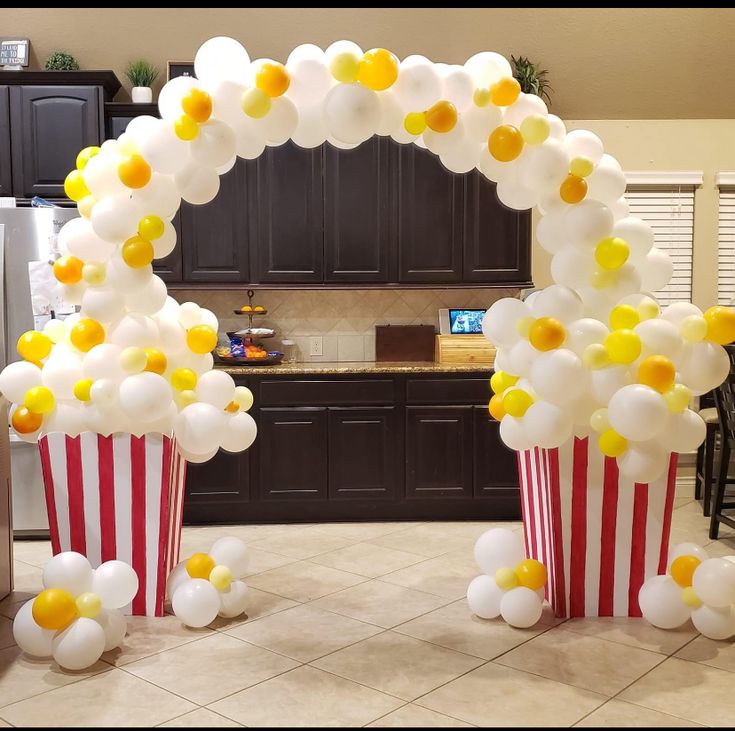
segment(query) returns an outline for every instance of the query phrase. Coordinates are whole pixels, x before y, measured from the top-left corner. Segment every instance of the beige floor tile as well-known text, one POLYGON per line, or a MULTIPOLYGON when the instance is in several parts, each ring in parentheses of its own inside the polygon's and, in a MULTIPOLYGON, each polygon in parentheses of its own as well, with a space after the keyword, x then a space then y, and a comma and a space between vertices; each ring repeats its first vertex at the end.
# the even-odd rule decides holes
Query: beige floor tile
POLYGON ((0 717, 0 727, 11 727, 11 725, 7 723, 3 720, 0 717))
POLYGON ((95 727, 114 726, 150 726, 158 724, 196 708, 193 704, 116 668, 107 672, 49 692, 40 697, 28 699, 2 709, 2 716, 14 726, 57 726, 60 722, 67 726, 91 726, 95 727))
POLYGON ((401 705, 398 699, 309 666, 304 666, 229 697, 212 705, 212 709, 247 726, 265 727, 314 726, 354 727, 364 725, 401 705))
POLYGON ((371 578, 375 578, 394 571, 423 561, 424 557, 411 553, 368 543, 358 543, 311 558, 312 562, 357 574, 371 578))
POLYGON ((619 699, 623 700, 709 726, 732 726, 733 720, 735 677, 732 673, 698 663, 689 662, 676 658, 670 658, 620 694, 619 699))
POLYGON ((246 622, 251 622, 295 606, 298 603, 284 597, 257 589, 248 585, 248 600, 245 614, 235 618, 223 618, 219 617, 208 627, 221 631, 227 631, 246 622))
POLYGON ((371 727, 407 727, 412 728, 445 727, 471 727, 471 725, 464 722, 410 703, 367 725, 371 727))
POLYGON ((42 580, 42 568, 28 564, 15 560, 13 571, 13 591, 19 593, 29 593, 33 595, 37 594, 43 589, 42 580))
POLYGON ((465 552, 455 552, 408 567, 382 576, 381 580, 443 597, 450 600, 455 600, 465 596, 468 584, 479 572, 474 562, 471 551, 465 552))
POLYGON ((667 655, 671 655, 698 634, 690 622, 681 627, 674 630, 664 630, 656 628, 640 618, 618 617, 588 617, 570 619, 564 625, 564 629, 582 634, 616 642, 638 648, 649 650, 667 655))
POLYGON ((675 655, 679 658, 712 666, 735 673, 735 644, 732 640, 728 641, 717 641, 709 639, 703 636, 699 636, 693 641, 679 650, 675 655))
POLYGON ((251 548, 286 556, 295 560, 305 559, 332 551, 350 545, 352 541, 344 537, 329 535, 312 528, 306 528, 298 531, 281 533, 265 539, 249 543, 251 548))
POLYGON ((412 700, 478 666, 483 660, 462 654, 393 632, 389 631, 363 641, 314 662, 312 665, 406 700, 412 700))
POLYGON ((238 626, 227 633, 232 636, 302 662, 308 662, 381 632, 381 628, 308 605, 302 605, 259 620, 238 626))
POLYGON ((13 621, 10 619, 0 615, 0 649, 14 646, 15 642, 12 629, 13 625, 13 621))
POLYGON ((31 565, 43 568, 48 561, 52 556, 51 545, 49 540, 15 540, 13 544, 13 554, 15 559, 31 565))
POLYGON ((248 585, 300 602, 309 601, 357 584, 365 581, 364 577, 308 562, 298 562, 253 576, 248 579, 248 585))
POLYGON ((197 641, 152 656, 125 666, 126 671, 200 705, 208 704, 294 668, 298 665, 290 659, 224 634, 217 633, 197 641))
POLYGON ((381 536, 370 540, 369 542, 377 545, 417 554, 427 558, 433 558, 460 549, 467 549, 472 550, 475 540, 470 536, 459 535, 436 527, 432 524, 424 524, 417 527, 381 536))
POLYGON ((368 541, 383 536, 408 530, 424 524, 420 523, 404 521, 396 521, 394 522, 370 523, 363 523, 359 522, 351 523, 327 523, 315 525, 315 529, 326 534, 342 537, 355 541, 368 541))
POLYGON ((493 528, 499 527, 517 531, 522 529, 522 523, 519 521, 455 521, 447 522, 438 521, 430 523, 432 526, 441 531, 449 533, 452 535, 459 536, 475 541, 485 532, 493 528))
POLYGON ((607 700, 604 696, 537 676, 489 663, 418 699, 417 704, 482 727, 553 726, 570 726, 607 700))
POLYGON ((612 699, 575 725, 581 727, 642 727, 646 728, 661 727, 696 727, 701 725, 677 717, 614 699, 612 699))
POLYGON ((689 496, 684 497, 674 497, 674 510, 682 507, 692 502, 693 502, 693 498, 689 496))
POLYGON ((386 628, 390 628, 444 605, 448 601, 438 596, 377 580, 372 580, 329 595, 315 601, 312 605, 346 616, 386 628))
POLYGON ((0 616, 7 618, 13 619, 23 604, 27 601, 35 596, 35 593, 27 592, 16 592, 14 591, 0 602, 0 616))
POLYGON ((727 537, 725 531, 721 531, 722 538, 718 540, 707 543, 704 547, 709 557, 722 557, 735 555, 735 537, 727 537))
MULTIPOLYGON (((64 671, 49 659, 35 659, 25 656, 17 645, 0 650, 0 707, 29 698, 59 687, 78 682, 95 674, 110 670, 109 665, 100 661, 85 671, 64 671)), ((5 713, 0 713, 4 717, 5 713)))
POLYGON ((103 654, 103 660, 117 666, 122 666, 160 652, 200 639, 205 636, 212 634, 212 630, 208 628, 194 629, 185 627, 179 619, 172 615, 167 615, 163 617, 128 617, 128 632, 123 644, 119 647, 103 654))
POLYGON ((524 630, 512 628, 500 619, 494 620, 485 620, 474 616, 464 602, 460 601, 426 614, 394 628, 394 631, 444 647, 488 660, 496 657, 525 642, 548 629, 547 625, 538 625, 534 628, 524 630))
POLYGON ((245 575, 247 577, 289 564, 294 562, 296 559, 251 547, 249 551, 250 556, 248 564, 248 569, 245 575))
POLYGON ((158 725, 161 727, 195 727, 200 728, 223 727, 241 727, 241 725, 234 721, 205 708, 200 708, 158 725))
POLYGON ((566 631, 560 627, 554 628, 499 658, 497 663, 609 696, 614 695, 657 665, 664 659, 664 655, 566 631))

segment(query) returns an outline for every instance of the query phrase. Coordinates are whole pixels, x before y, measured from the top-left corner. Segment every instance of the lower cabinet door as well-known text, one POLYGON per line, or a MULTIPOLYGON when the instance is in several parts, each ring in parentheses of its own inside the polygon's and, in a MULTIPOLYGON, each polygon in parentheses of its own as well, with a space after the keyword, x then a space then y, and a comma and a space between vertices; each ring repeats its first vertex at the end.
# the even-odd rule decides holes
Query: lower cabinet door
POLYGON ((249 468, 250 454, 247 450, 240 453, 231 453, 220 450, 210 461, 200 464, 187 463, 187 468, 185 489, 184 518, 186 522, 205 522, 220 519, 232 519, 239 517, 246 519, 246 504, 250 501, 249 468), (243 505, 241 514, 237 505, 243 505))
POLYGON ((299 500, 326 499, 328 481, 327 408, 260 408, 257 439, 259 464, 258 471, 260 496, 261 500, 299 500))
POLYGON ((413 498, 471 497, 472 493, 472 457, 473 443, 472 406, 409 406, 406 410, 406 497, 413 498))
POLYGON ((520 496, 516 452, 505 445, 500 438, 498 422, 490 417, 486 406, 474 406, 474 495, 478 497, 515 498, 520 496))
POLYGON ((394 499, 399 495, 400 480, 399 457, 402 447, 402 435, 398 427, 395 407, 376 407, 368 409, 358 408, 329 408, 329 499, 394 499))

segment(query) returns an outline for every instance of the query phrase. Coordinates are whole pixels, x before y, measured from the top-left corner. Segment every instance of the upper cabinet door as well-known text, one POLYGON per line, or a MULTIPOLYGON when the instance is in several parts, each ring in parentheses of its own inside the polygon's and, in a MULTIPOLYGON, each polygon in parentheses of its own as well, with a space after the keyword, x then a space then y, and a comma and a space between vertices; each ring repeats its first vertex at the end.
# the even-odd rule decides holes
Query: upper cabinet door
POLYGON ((65 198, 63 184, 66 176, 75 166, 76 155, 85 147, 100 144, 103 132, 102 92, 99 87, 12 86, 10 90, 12 115, 11 126, 14 195, 19 198, 29 198, 36 195, 49 198, 65 198))
POLYGON ((398 148, 398 230, 399 282, 432 283, 457 282, 461 280, 462 270, 462 186, 463 178, 448 171, 434 154, 411 143, 398 148))
POLYGON ((324 145, 324 207, 325 211, 324 238, 326 272, 325 281, 330 282, 386 282, 395 280, 396 252, 393 206, 393 194, 390 140, 376 136, 352 150, 341 150, 328 144, 324 145))
POLYGON ((464 253, 463 282, 509 282, 528 285, 531 281, 531 246, 530 211, 520 212, 509 209, 498 200, 496 193, 496 185, 475 169, 464 177, 464 253))
POLYGON ((246 161, 238 159, 233 168, 220 177, 220 188, 216 197, 206 205, 193 205, 182 201, 180 234, 183 260, 184 280, 192 282, 248 282, 248 249, 246 161))
POLYGON ((9 105, 9 91, 7 86, 0 86, 0 197, 9 197, 13 195, 12 190, 10 130, 9 105))
POLYGON ((256 186, 251 196, 249 209, 253 236, 251 247, 253 266, 253 281, 265 283, 322 283, 324 278, 323 225, 323 194, 322 181, 323 163, 322 148, 303 149, 289 141, 281 146, 266 149, 256 162, 256 186))

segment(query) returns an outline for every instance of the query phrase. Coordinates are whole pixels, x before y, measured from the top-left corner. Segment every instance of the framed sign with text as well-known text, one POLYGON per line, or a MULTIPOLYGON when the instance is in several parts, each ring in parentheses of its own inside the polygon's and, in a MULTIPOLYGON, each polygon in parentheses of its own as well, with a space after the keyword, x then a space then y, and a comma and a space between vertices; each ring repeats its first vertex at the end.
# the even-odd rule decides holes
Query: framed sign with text
POLYGON ((194 65, 193 61, 168 61, 168 69, 167 80, 182 76, 194 76, 194 65))
POLYGON ((23 39, 7 37, 0 37, 0 66, 9 67, 27 67, 29 62, 29 54, 30 44, 29 39, 23 39))

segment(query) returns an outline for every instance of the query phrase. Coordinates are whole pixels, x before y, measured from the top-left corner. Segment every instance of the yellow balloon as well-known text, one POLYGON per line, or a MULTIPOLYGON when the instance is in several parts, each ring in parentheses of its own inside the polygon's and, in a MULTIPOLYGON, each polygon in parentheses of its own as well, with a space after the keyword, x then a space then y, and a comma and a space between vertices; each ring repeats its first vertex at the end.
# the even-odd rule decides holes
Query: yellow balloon
POLYGON ((583 352, 582 357, 583 364, 590 369, 596 370, 610 365, 610 358, 604 345, 596 343, 593 343, 586 347, 583 352))
POLYGON ((96 594, 92 592, 85 592, 76 597, 76 602, 75 600, 78 616, 93 619, 99 615, 102 609, 102 603, 100 597, 96 594))
POLYGON ((338 81, 342 83, 353 83, 357 81, 358 76, 360 60, 354 53, 348 52, 344 52, 334 56, 330 64, 330 71, 333 77, 338 81))
POLYGON ((704 317, 696 315, 691 315, 684 318, 681 322, 679 327, 681 338, 687 342, 700 342, 707 336, 708 328, 708 324, 704 317))
POLYGON ((610 325, 613 330, 628 329, 633 329, 640 321, 640 316, 637 309, 630 305, 624 304, 615 306, 611 311, 609 319, 610 325))
POLYGON ((147 240, 138 235, 130 238, 123 243, 122 252, 122 258, 129 267, 134 268, 141 268, 147 266, 153 261, 154 255, 154 249, 151 243, 147 240))
POLYGON ((533 145, 542 144, 548 137, 550 133, 550 124, 546 115, 540 114, 532 114, 525 118, 520 125, 520 131, 523 137, 525 143, 533 145))
POLYGON ((191 404, 197 402, 197 397, 195 391, 191 390, 186 390, 179 392, 174 396, 177 404, 182 409, 191 404))
POLYGON ((684 604, 694 609, 698 608, 702 605, 702 601, 698 596, 692 586, 689 586, 681 590, 681 599, 684 604))
POLYGON ((211 572, 215 565, 214 560, 207 553, 194 553, 187 561, 186 566, 186 570, 191 578, 198 578, 208 580, 211 572))
POLYGON ((143 348, 135 346, 130 346, 122 350, 119 359, 119 363, 121 367, 125 372, 133 374, 142 372, 146 367, 148 360, 148 356, 146 352, 143 348))
POLYGON ((276 62, 267 62, 260 65, 255 76, 255 83, 256 87, 266 93, 269 97, 274 98, 282 96, 288 89, 290 85, 290 74, 283 64, 276 62))
POLYGON ((30 434, 37 431, 41 427, 43 420, 42 415, 33 413, 24 406, 20 405, 14 410, 11 419, 11 426, 20 434, 30 434))
POLYGON ((20 356, 26 360, 37 362, 47 357, 50 353, 53 345, 51 340, 44 333, 33 330, 24 333, 20 336, 17 342, 17 350, 20 356))
POLYGON ((490 386, 495 394, 501 394, 508 388, 516 384, 518 380, 518 376, 511 375, 503 371, 495 371, 490 380, 490 386))
POLYGON ((630 251, 627 242, 618 237, 608 237, 599 242, 595 250, 595 259, 598 265, 608 270, 615 270, 620 268, 628 259, 630 251))
POLYGON ((524 144, 523 138, 519 130, 515 126, 505 124, 499 126, 493 130, 488 139, 488 148, 491 155, 500 162, 509 162, 515 159, 521 154, 524 144))
POLYGON ((522 417, 533 403, 532 397, 525 390, 514 387, 505 392, 502 398, 502 405, 506 414, 515 417, 522 417))
POLYGON ((32 616, 37 625, 48 630, 62 630, 78 617, 75 598, 67 590, 51 588, 43 591, 34 599, 32 607, 32 616))
POLYGON ((98 262, 85 263, 82 269, 82 277, 85 282, 93 286, 98 286, 104 283, 106 276, 106 265, 98 262))
POLYGON ((519 584, 535 591, 542 588, 546 584, 547 578, 547 571, 544 565, 540 562, 534 559, 525 559, 519 563, 515 569, 515 573, 519 584))
POLYGON ((503 407, 503 395, 495 393, 491 398, 488 405, 488 410, 491 417, 500 422, 506 413, 503 407))
POLYGON ((599 408, 592 413, 590 417, 590 425, 593 430, 599 433, 605 432, 611 428, 608 416, 608 412, 607 408, 599 408))
POLYGON ((233 580, 233 576, 231 571, 228 567, 221 565, 216 565, 211 571, 208 578, 211 584, 220 592, 226 591, 230 586, 233 580))
POLYGON ((496 571, 494 579, 497 585, 502 591, 507 591, 518 586, 519 582, 516 572, 512 569, 507 567, 502 567, 496 571))
POLYGON ((426 114, 423 112, 413 112, 406 115, 404 119, 404 128, 409 134, 416 135, 422 134, 427 127, 426 118, 426 114))
POLYGON ((77 381, 74 385, 73 390, 74 396, 77 400, 85 402, 90 400, 90 391, 94 382, 93 379, 85 378, 77 381))
POLYGON ((123 137, 118 143, 117 148, 117 152, 121 155, 125 156, 132 155, 138 155, 140 152, 137 141, 132 138, 128 137, 127 138, 123 137))
POLYGON ((473 102, 476 107, 483 108, 488 106, 491 101, 491 97, 490 90, 485 88, 479 88, 474 91, 473 96, 473 102))
POLYGON ((535 321, 532 316, 522 318, 518 321, 516 325, 516 329, 519 335, 524 338, 529 338, 531 329, 535 321))
POLYGON ((67 255, 55 260, 53 266, 53 272, 55 277, 60 283, 68 285, 76 284, 82 280, 84 263, 75 256, 67 255))
POLYGON ((167 365, 167 357, 161 350, 154 348, 145 348, 146 360, 145 371, 152 372, 161 375, 165 372, 167 365))
POLYGON ((549 317, 542 317, 535 320, 531 326, 529 332, 529 341, 534 348, 541 351, 548 351, 560 347, 563 343, 566 337, 566 332, 564 326, 559 320, 549 317))
POLYGON ((501 106, 506 107, 512 105, 518 98, 521 92, 521 88, 519 83, 514 77, 504 77, 490 87, 490 96, 492 103, 496 106, 501 106))
POLYGON ((186 338, 187 346, 193 353, 202 354, 210 353, 217 346, 217 334, 209 325, 198 325, 188 329, 186 338))
POLYGON ((77 202, 90 194, 83 176, 80 170, 72 170, 66 177, 64 183, 64 191, 67 197, 76 202, 77 202))
POLYGON ((179 139, 186 141, 190 141, 196 138, 199 134, 199 129, 198 125, 194 119, 187 115, 182 115, 175 120, 174 125, 174 132, 179 139))
POLYGON ((684 588, 692 586, 694 572, 700 564, 701 560, 694 556, 690 555, 680 555, 672 563, 669 572, 672 578, 680 587, 684 588))
POLYGON ((601 434, 598 441, 599 450, 606 456, 611 457, 619 457, 627 450, 627 440, 611 428, 601 434))
POLYGON ((241 100, 241 105, 244 113, 249 117, 258 119, 264 117, 269 113, 272 104, 271 99, 265 92, 257 88, 249 88, 243 94, 241 100))
POLYGON ((435 132, 442 133, 446 133, 452 130, 456 125, 458 117, 456 107, 451 102, 442 100, 434 104, 426 111, 425 116, 426 125, 435 132))
POLYGON ((671 389, 664 393, 664 399, 670 412, 675 413, 682 413, 688 408, 691 401, 692 395, 690 389, 683 384, 674 384, 671 389))
POLYGON ((77 208, 81 216, 89 220, 91 217, 93 208, 97 201, 95 197, 92 194, 85 196, 77 203, 77 208))
POLYGON ((45 414, 50 412, 54 409, 55 403, 55 399, 51 390, 43 386, 38 386, 30 389, 26 392, 24 399, 24 404, 29 411, 36 414, 45 414))
POLYGON ((587 194, 588 186, 584 178, 571 174, 569 174, 561 184, 559 191, 561 199, 568 204, 576 204, 582 201, 587 194))
POLYGON ((582 178, 588 177, 594 171, 594 165, 591 159, 585 156, 576 156, 570 161, 569 172, 572 174, 582 178))
POLYGON ((723 345, 727 345, 735 341, 735 309, 729 307, 719 306, 714 306, 704 312, 704 318, 707 324, 707 332, 706 336, 707 340, 723 345))
POLYGON ((150 180, 152 173, 151 167, 141 155, 135 154, 124 157, 118 165, 118 176, 121 182, 127 187, 133 189, 139 189, 145 187, 150 180))
POLYGON ((171 383, 174 388, 179 391, 192 390, 195 388, 197 381, 197 376, 195 372, 188 368, 176 368, 171 375, 171 383))
POLYGON ((193 87, 182 99, 181 102, 182 111, 196 122, 201 124, 207 121, 211 115, 212 111, 212 100, 209 94, 205 91, 193 87))
POLYGON ((618 364, 628 364, 633 362, 640 356, 641 350, 641 342, 639 336, 633 331, 629 329, 620 329, 613 332, 608 335, 605 341, 605 347, 611 361, 618 364))
POLYGON ((238 404, 239 409, 243 411, 247 411, 252 407, 254 399, 253 400, 253 395, 250 389, 244 386, 236 386, 233 401, 238 404))
POLYGON ((359 63, 357 80, 366 87, 375 91, 383 91, 393 85, 398 78, 399 66, 398 60, 394 54, 384 48, 375 48, 366 52, 359 63))
POLYGON ((638 382, 642 384, 646 385, 663 394, 667 392, 673 387, 676 373, 675 366, 666 356, 654 355, 646 358, 641 362, 638 368, 638 382))
POLYGON ((88 146, 80 151, 77 156, 75 163, 78 170, 83 171, 90 159, 100 153, 101 148, 97 146, 88 146))
POLYGON ((615 271, 601 268, 595 268, 590 278, 590 283, 593 288, 602 289, 613 286, 617 280, 617 276, 615 271))
POLYGON ((649 297, 644 297, 638 305, 637 310, 642 321, 653 319, 659 316, 660 312, 660 308, 656 301, 649 297))
POLYGON ((164 230, 164 222, 159 216, 153 215, 148 215, 139 220, 138 227, 138 234, 143 238, 149 241, 155 240, 163 236, 164 230))
POLYGON ((70 332, 70 341, 74 347, 83 352, 87 352, 97 345, 103 343, 105 338, 105 332, 103 327, 98 321, 91 318, 82 318, 73 325, 70 332))

